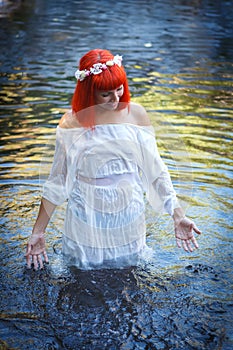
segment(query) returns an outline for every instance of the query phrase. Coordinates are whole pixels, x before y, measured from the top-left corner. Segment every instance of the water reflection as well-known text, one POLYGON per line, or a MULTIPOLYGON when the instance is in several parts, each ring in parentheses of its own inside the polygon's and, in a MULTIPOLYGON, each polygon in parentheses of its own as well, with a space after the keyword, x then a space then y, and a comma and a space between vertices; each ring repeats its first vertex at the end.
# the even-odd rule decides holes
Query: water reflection
POLYGON ((1 296, 0 347, 27 349, 190 349, 218 349, 229 350, 233 347, 232 312, 232 113, 233 108, 232 89, 233 68, 232 61, 232 14, 230 1, 135 1, 101 2, 96 7, 96 2, 66 1, 23 1, 18 8, 1 15, 1 68, 0 112, 1 134, 1 296), (82 272, 66 266, 60 254, 64 207, 59 207, 47 230, 47 242, 51 262, 44 272, 25 271, 23 256, 26 241, 36 217, 41 194, 40 183, 48 172, 51 163, 57 122, 69 104, 74 87, 73 74, 76 68, 76 62, 85 51, 103 45, 116 53, 123 54, 133 99, 146 107, 156 130, 159 149, 170 170, 177 191, 191 217, 196 220, 205 234, 199 239, 201 249, 190 256, 176 249, 170 221, 167 216, 158 217, 147 207, 147 239, 155 254, 141 267, 124 270, 82 272))

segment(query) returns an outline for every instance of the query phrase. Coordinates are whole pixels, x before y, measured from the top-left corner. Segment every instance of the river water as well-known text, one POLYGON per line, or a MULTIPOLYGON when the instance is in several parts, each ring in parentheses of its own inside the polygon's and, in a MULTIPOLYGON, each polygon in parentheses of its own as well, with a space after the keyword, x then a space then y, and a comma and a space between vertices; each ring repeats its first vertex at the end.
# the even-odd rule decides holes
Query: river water
POLYGON ((0 1, 1 85, 0 97, 1 147, 1 250, 0 349, 58 349, 129 350, 133 349, 228 350, 233 349, 232 250, 232 181, 233 55, 232 38, 233 7, 231 1, 183 0, 144 1, 140 0, 113 1, 25 0, 25 1, 0 1), (171 220, 166 216, 157 216, 148 206, 147 211, 147 242, 155 253, 138 267, 119 270, 82 271, 66 266, 61 254, 61 241, 64 206, 59 207, 52 219, 47 231, 47 240, 50 263, 43 271, 26 270, 24 258, 25 246, 37 213, 41 194, 41 181, 48 172, 48 164, 52 159, 55 128, 63 112, 69 106, 75 83, 73 75, 79 58, 87 51, 97 47, 109 48, 113 53, 123 55, 124 63, 129 79, 132 100, 142 103, 148 111, 156 131, 159 150, 170 171, 174 185, 187 213, 204 233, 198 239, 200 248, 190 255, 176 248, 171 220))

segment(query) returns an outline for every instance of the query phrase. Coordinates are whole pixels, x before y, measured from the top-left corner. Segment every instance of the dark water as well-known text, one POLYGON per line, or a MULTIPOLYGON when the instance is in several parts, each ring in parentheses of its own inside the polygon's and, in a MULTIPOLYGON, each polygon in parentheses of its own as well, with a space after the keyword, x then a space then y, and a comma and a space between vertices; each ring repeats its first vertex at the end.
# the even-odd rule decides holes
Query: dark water
POLYGON ((1 89, 0 94, 1 154, 1 250, 0 349, 123 349, 231 350, 233 346, 232 251, 232 177, 233 62, 232 1, 183 0, 145 1, 80 1, 0 1, 0 53, 1 89), (41 193, 40 179, 49 172, 45 162, 51 162, 55 127, 64 110, 68 108, 75 84, 73 75, 79 58, 88 50, 97 47, 108 48, 116 54, 122 54, 129 79, 132 99, 141 103, 147 108, 156 131, 161 154, 169 167, 175 187, 187 211, 189 217, 193 218, 203 232, 199 240, 200 249, 191 255, 176 249, 171 222, 167 216, 156 217, 149 207, 147 211, 147 244, 154 249, 154 256, 138 267, 121 270, 81 271, 66 266, 60 253, 64 207, 59 207, 47 230, 47 239, 50 262, 45 271, 26 271, 24 259, 25 246, 37 213, 41 193))

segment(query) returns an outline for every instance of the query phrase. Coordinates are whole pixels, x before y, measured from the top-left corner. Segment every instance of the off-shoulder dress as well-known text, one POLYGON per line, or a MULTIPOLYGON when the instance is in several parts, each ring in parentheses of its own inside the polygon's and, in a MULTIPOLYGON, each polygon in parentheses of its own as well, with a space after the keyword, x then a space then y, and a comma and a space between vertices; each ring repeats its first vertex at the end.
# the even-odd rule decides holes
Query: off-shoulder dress
POLYGON ((157 148, 154 130, 153 126, 140 126, 132 124, 101 124, 92 129, 82 127, 66 129, 58 126, 56 132, 56 145, 53 163, 50 174, 43 187, 43 197, 58 206, 67 200, 67 204, 62 243, 63 252, 68 261, 82 269, 88 269, 102 267, 122 267, 136 264, 147 247, 146 242, 145 207, 145 195, 156 212, 163 211, 173 215, 174 208, 179 207, 175 191, 173 187, 167 167, 161 158, 157 148))

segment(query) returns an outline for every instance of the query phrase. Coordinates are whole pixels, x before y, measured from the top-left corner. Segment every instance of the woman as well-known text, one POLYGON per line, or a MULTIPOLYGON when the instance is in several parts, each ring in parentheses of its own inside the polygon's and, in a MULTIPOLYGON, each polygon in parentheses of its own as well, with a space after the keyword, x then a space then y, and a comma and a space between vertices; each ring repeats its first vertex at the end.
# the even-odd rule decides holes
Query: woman
POLYGON ((102 267, 120 267, 134 265, 147 248, 146 243, 146 230, 144 212, 144 192, 156 211, 164 211, 170 214, 174 221, 175 234, 178 247, 183 247, 186 252, 199 247, 192 232, 201 233, 194 223, 186 217, 177 200, 167 168, 161 159, 157 150, 153 128, 143 107, 130 101, 127 78, 122 63, 122 57, 118 55, 114 56, 107 50, 96 49, 85 54, 80 61, 80 66, 75 75, 78 80, 72 101, 72 109, 63 116, 57 128, 56 145, 54 160, 50 175, 45 184, 39 213, 27 246, 26 258, 28 267, 43 268, 43 261, 48 262, 45 246, 44 233, 51 216, 56 207, 68 199, 63 237, 63 252, 70 262, 80 268, 86 269, 102 267))

